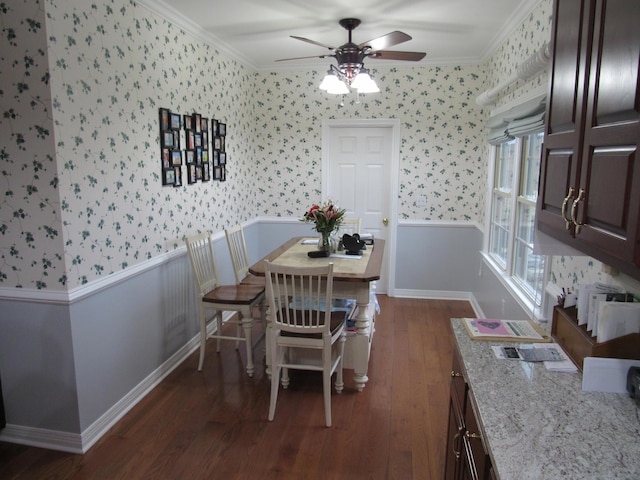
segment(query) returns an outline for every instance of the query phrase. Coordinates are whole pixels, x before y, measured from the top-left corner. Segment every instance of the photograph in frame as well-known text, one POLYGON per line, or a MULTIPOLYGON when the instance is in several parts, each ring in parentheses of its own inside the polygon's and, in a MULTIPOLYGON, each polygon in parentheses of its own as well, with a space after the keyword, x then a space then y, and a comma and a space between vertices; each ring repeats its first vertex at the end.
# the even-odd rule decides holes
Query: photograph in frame
POLYGON ((175 150, 171 151, 171 166, 175 166, 174 167, 183 165, 182 164, 182 152, 179 150, 175 150))
POLYGON ((192 163, 187 165, 187 178, 188 184, 192 184, 197 182, 197 178, 196 169, 198 168, 196 165, 192 163))
POLYGON ((169 185, 173 186, 175 182, 175 169, 173 168, 163 169, 163 185, 169 185))
POLYGON ((170 126, 169 126, 171 130, 180 130, 181 128, 181 115, 176 113, 171 113, 170 116, 170 126))
POLYGON ((169 110, 165 108, 159 108, 159 115, 160 129, 161 131, 165 131, 170 129, 170 116, 171 114, 169 110))
POLYGON ((184 129, 187 130, 194 130, 193 119, 194 118, 190 115, 184 115, 183 117, 184 125, 184 129))
POLYGON ((163 148, 162 151, 162 167, 163 169, 170 168, 171 164, 171 152, 173 151, 167 148, 163 148))
POLYGON ((181 167, 177 166, 179 167, 174 167, 174 184, 173 182, 174 187, 177 187, 182 186, 182 171, 181 167))

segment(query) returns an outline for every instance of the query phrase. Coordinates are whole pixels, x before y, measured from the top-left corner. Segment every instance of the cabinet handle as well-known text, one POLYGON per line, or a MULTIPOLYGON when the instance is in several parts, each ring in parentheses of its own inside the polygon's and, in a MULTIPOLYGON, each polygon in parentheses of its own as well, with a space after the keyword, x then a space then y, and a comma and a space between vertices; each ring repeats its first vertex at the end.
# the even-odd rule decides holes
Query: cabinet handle
POLYGON ((457 377, 461 377, 463 375, 460 373, 456 372, 452 370, 450 373, 450 376, 453 378, 457 377))
POLYGON ((585 191, 581 188, 579 191, 578 197, 576 199, 573 203, 571 210, 571 219, 575 227, 575 235, 579 234, 581 227, 584 223, 579 223, 577 219, 577 208, 579 203, 584 200, 584 195, 585 191))
POLYGON ((460 451, 456 450, 455 447, 456 441, 464 429, 463 427, 459 427, 457 433, 454 435, 452 444, 453 444, 452 448, 456 459, 457 461, 460 457, 460 451))
POLYGON ((476 433, 471 433, 467 430, 465 433, 465 437, 468 439, 480 439, 482 438, 481 435, 480 435, 476 433))
MULTIPOLYGON (((567 211, 567 207, 569 200, 573 197, 574 191, 573 187, 570 187, 567 195, 564 199, 562 203, 561 210, 561 215, 562 217, 565 221, 565 226, 566 230, 569 230, 571 225, 571 219, 566 216, 567 211)), ((575 206, 575 201, 574 204, 575 206)))

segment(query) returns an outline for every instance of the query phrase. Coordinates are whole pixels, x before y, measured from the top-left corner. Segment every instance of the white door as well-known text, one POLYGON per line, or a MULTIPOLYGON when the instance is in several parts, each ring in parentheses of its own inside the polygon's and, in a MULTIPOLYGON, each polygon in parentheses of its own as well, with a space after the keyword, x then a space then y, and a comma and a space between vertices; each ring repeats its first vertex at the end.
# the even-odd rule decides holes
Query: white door
POLYGON ((397 196, 397 168, 399 144, 398 138, 399 124, 398 120, 331 120, 325 122, 323 130, 323 198, 330 198, 347 211, 347 216, 360 217, 362 221, 362 230, 386 241, 385 252, 381 278, 377 283, 377 291, 382 294, 391 292, 394 281, 390 276, 391 268, 389 260, 393 258, 397 210, 394 200, 397 196))

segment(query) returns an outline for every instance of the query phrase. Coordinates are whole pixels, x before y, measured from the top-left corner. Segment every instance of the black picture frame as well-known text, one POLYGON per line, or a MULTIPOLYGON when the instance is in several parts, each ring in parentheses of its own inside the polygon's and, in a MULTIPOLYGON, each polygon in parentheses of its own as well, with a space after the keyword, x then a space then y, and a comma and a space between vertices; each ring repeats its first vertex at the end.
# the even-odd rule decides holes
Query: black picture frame
POLYGON ((185 149, 185 162, 187 165, 191 164, 195 164, 196 160, 195 155, 195 150, 191 149, 187 149, 186 151, 185 149))
POLYGON ((187 165, 187 180, 188 184, 193 184, 197 182, 197 177, 196 170, 198 167, 193 163, 187 165))
POLYGON ((195 130, 197 133, 201 133, 202 129, 202 125, 201 120, 202 119, 201 114, 197 113, 193 113, 193 123, 195 130))
POLYGON ((171 154, 172 150, 168 148, 163 148, 161 149, 162 155, 161 153, 162 160, 161 158, 162 167, 163 169, 170 168, 171 166, 171 154))
POLYGON ((212 119, 211 124, 211 132, 212 138, 218 136, 219 134, 219 121, 215 119, 212 119))
POLYGON ((224 123, 219 123, 219 132, 218 130, 219 136, 223 137, 226 136, 226 124, 224 123))
POLYGON ((175 145, 175 140, 174 131, 168 130, 166 131, 162 131, 161 134, 161 145, 163 149, 172 149, 176 148, 175 145))
POLYGON ((184 130, 185 130, 189 131, 194 130, 193 120, 193 116, 189 115, 183 115, 183 122, 184 130))
POLYGON ((173 186, 175 183, 175 168, 169 168, 167 169, 163 169, 162 175, 162 179, 163 185, 169 185, 173 186))
POLYGON ((202 167, 202 180, 203 182, 207 182, 211 180, 210 171, 210 167, 209 163, 204 163, 202 167))
POLYGON ((170 129, 170 117, 171 113, 169 109, 163 108, 159 108, 159 117, 160 131, 165 131, 170 129))
POLYGON ((172 130, 180 130, 181 128, 181 115, 176 113, 170 113, 170 121, 169 128, 172 130))
POLYGON ((219 150, 213 150, 213 166, 216 167, 220 165, 219 160, 220 153, 219 150))
POLYGON ((227 162, 226 153, 227 152, 220 152, 219 157, 219 165, 221 166, 225 166, 227 162))
POLYGON ((180 166, 181 166, 183 162, 182 159, 182 151, 180 150, 173 150, 170 152, 171 158, 171 166, 175 167, 180 166))
POLYGON ((182 168, 178 166, 179 167, 174 167, 174 187, 178 187, 182 186, 182 168))

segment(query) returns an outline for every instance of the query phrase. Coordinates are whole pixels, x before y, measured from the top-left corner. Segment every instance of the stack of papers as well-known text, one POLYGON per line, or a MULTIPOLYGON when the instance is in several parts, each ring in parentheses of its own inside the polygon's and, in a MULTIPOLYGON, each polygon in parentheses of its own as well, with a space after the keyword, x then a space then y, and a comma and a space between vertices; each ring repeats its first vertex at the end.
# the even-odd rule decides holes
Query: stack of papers
POLYGON ((551 371, 568 372, 577 372, 577 368, 573 362, 568 357, 559 344, 553 343, 536 343, 532 344, 526 344, 516 348, 512 347, 491 346, 497 358, 502 359, 513 359, 528 362, 542 362, 547 370, 551 371))
POLYGON ((567 355, 559 344, 555 343, 538 343, 530 345, 534 348, 545 348, 543 349, 551 348, 555 349, 558 354, 562 359, 558 361, 545 361, 543 362, 546 369, 550 371, 567 372, 577 372, 578 370, 576 366, 573 362, 567 355))

